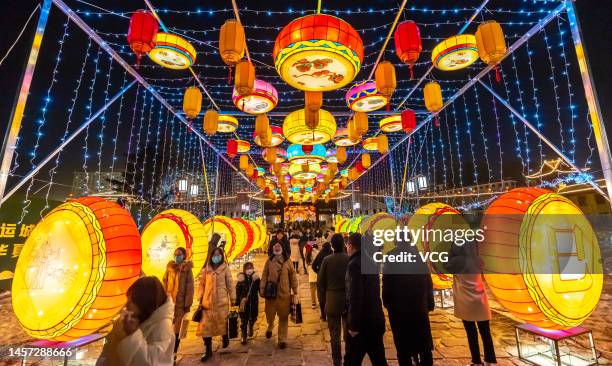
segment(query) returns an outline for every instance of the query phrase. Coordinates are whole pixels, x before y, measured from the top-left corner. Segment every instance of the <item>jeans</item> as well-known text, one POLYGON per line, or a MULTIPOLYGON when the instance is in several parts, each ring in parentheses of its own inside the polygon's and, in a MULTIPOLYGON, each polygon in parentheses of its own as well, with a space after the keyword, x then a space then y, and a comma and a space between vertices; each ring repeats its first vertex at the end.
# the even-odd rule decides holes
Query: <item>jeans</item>
POLYGON ((359 366, 361 365, 366 354, 368 355, 372 365, 375 366, 388 366, 385 354, 385 350, 383 340, 383 334, 377 335, 359 333, 353 338, 347 331, 346 352, 344 360, 344 366, 359 366))
POLYGON ((342 349, 341 344, 342 336, 345 341, 345 353, 347 348, 346 344, 347 338, 347 317, 346 313, 341 315, 328 315, 327 320, 330 336, 330 341, 332 354, 333 364, 335 366, 340 366, 342 363, 342 349))
POLYGON ((484 361, 490 363, 496 363, 496 357, 493 343, 490 331, 489 321, 480 321, 476 322, 463 320, 463 324, 467 334, 469 347, 471 355, 472 363, 477 364, 482 363, 481 360, 478 338, 478 333, 480 333, 484 349, 484 361))

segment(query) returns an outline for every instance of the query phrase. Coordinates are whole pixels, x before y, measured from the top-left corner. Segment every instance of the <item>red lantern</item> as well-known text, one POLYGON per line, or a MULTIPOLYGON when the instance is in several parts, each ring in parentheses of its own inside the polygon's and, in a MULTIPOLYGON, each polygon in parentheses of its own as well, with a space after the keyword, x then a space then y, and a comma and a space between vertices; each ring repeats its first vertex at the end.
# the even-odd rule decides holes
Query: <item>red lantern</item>
POLYGON ((127 40, 132 50, 137 55, 138 65, 143 54, 147 54, 155 45, 155 39, 158 32, 158 23, 154 16, 149 12, 145 10, 138 10, 131 17, 127 36, 127 40))
POLYGON ((227 147, 226 149, 227 155, 233 158, 238 155, 238 143, 236 140, 232 139, 229 139, 227 143, 227 147))
POLYGON ((405 109, 401 114, 402 129, 405 133, 409 133, 416 128, 416 116, 414 111, 410 109, 405 109))
POLYGON ((357 161, 355 164, 355 166, 357 170, 360 174, 362 173, 366 170, 363 165, 361 161, 357 161))
POLYGON ((308 155, 309 154, 313 151, 313 145, 302 145, 302 151, 306 154, 308 155))
POLYGON ((270 188, 266 186, 264 190, 265 195, 266 194, 269 194, 270 192, 270 188))
POLYGON ((396 52, 401 61, 409 65, 412 80, 413 77, 413 67, 415 62, 417 61, 422 50, 422 43, 419 29, 416 23, 410 19, 399 24, 394 34, 394 37, 396 52))
POLYGON ((259 173, 257 169, 254 169, 253 173, 251 178, 254 180, 256 180, 258 177, 258 173, 259 173))

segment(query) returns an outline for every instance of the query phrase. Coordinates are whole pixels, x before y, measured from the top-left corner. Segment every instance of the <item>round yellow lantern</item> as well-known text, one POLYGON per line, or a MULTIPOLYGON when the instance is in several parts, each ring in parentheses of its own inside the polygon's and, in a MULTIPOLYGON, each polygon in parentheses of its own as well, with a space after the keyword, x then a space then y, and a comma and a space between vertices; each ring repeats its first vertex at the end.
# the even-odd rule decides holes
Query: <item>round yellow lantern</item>
POLYGON ((218 215, 206 220, 203 224, 206 235, 210 239, 214 232, 221 236, 218 244, 219 246, 223 244, 227 260, 231 261, 230 255, 231 255, 238 242, 244 239, 244 236, 238 237, 245 234, 238 226, 237 222, 230 218, 222 215, 218 215))
POLYGON ((371 137, 365 139, 362 144, 363 148, 364 149, 370 151, 377 151, 378 149, 378 141, 377 137, 371 137))
MULTIPOLYGON (((398 225, 397 220, 391 214, 380 212, 373 215, 365 217, 361 222, 359 226, 359 232, 364 235, 368 231, 372 232, 375 230, 395 230, 398 225)), ((392 250, 396 245, 392 242, 385 242, 382 252, 386 253, 392 250)))
POLYGON ((25 242, 18 259, 12 284, 12 307, 18 321, 27 334, 36 338, 60 341, 70 341, 96 332, 111 321, 125 304, 127 290, 140 275, 141 267, 141 242, 137 227, 128 211, 112 202, 96 197, 83 197, 60 205, 46 215, 35 227, 25 242))
POLYGON ((187 259, 191 259, 193 263, 193 274, 196 275, 205 263, 208 251, 208 243, 203 226, 196 216, 186 211, 178 209, 170 209, 157 214, 145 227, 142 232, 142 270, 146 275, 155 276, 162 280, 168 262, 174 258, 174 252, 177 247, 184 247, 187 252, 187 259))
POLYGON ((318 175, 322 173, 321 165, 317 163, 309 163, 307 164, 290 164, 288 173, 292 177, 300 180, 315 179, 318 175), (307 165, 307 169, 304 169, 303 165, 307 165))
POLYGON ((331 113, 323 109, 319 109, 319 122, 314 129, 309 128, 306 123, 304 109, 299 109, 301 110, 294 111, 287 115, 283 124, 283 133, 287 139, 289 141, 295 144, 306 145, 323 144, 329 141, 336 134, 336 123, 335 119, 331 113))
POLYGON ((235 19, 228 19, 221 27, 219 37, 219 53, 224 63, 230 66, 237 64, 243 57, 245 52, 245 35, 243 26, 235 19))
POLYGON ((548 329, 567 329, 581 324, 596 308, 603 286, 603 269, 597 236, 587 219, 579 208, 567 198, 548 190, 532 187, 514 189, 497 198, 485 212, 481 225, 485 239, 478 249, 483 261, 486 281, 498 301, 515 316, 538 327, 548 329))
POLYGON ((238 153, 248 153, 250 150, 251 145, 250 144, 248 141, 242 140, 236 140, 237 145, 237 149, 238 153))
POLYGON ((218 127, 219 114, 216 110, 212 109, 210 109, 205 112, 204 119, 203 128, 206 134, 210 136, 214 135, 217 131, 218 127))
POLYGON ((217 132, 222 133, 231 133, 235 132, 239 125, 239 124, 238 120, 234 117, 229 115, 219 115, 218 117, 218 121, 217 132))
POLYGON ((187 40, 175 34, 158 32, 155 38, 155 46, 148 54, 151 59, 156 63, 164 67, 172 69, 187 69, 195 62, 196 56, 196 50, 187 40))
POLYGON ((387 133, 400 131, 402 130, 401 115, 397 114, 399 115, 395 115, 389 116, 384 118, 379 121, 379 127, 382 131, 387 133))
POLYGON ((201 110, 202 102, 202 93, 198 87, 193 86, 186 89, 184 94, 183 103, 183 110, 188 119, 192 119, 196 118, 199 114, 201 110))
POLYGON ((462 69, 471 65, 478 59, 478 53, 475 36, 470 34, 463 34, 450 37, 438 44, 432 51, 432 62, 436 68, 445 71, 450 71, 462 69))

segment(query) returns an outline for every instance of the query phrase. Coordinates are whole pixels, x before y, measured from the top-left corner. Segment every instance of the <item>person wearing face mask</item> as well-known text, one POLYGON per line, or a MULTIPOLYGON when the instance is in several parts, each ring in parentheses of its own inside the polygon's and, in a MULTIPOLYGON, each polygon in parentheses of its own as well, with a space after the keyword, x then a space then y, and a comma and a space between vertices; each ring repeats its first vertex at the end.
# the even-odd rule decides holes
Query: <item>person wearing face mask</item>
POLYGON ((290 309, 292 292, 294 299, 298 299, 298 283, 295 269, 281 243, 277 241, 272 248, 272 254, 265 263, 260 284, 260 296, 265 298, 265 310, 267 322, 266 338, 271 339, 275 318, 278 314, 279 321, 278 328, 278 345, 280 349, 286 348, 286 344, 288 329, 288 320, 290 309))
POLYGON ((174 259, 168 263, 162 280, 163 286, 168 296, 171 297, 175 305, 174 312, 173 324, 175 335, 175 342, 174 349, 175 359, 180 341, 179 335, 184 315, 188 313, 193 302, 194 292, 194 279, 192 271, 193 267, 193 263, 186 259, 187 253, 185 248, 179 247, 174 250, 174 259))
POLYGON ((258 294, 260 286, 260 278, 254 270, 254 266, 252 262, 246 262, 243 266, 243 272, 238 274, 236 288, 236 301, 235 306, 239 307, 239 310, 241 322, 241 342, 244 346, 247 342, 247 325, 248 327, 248 337, 253 337, 253 328, 258 316, 258 303, 259 301, 258 294))
POLYGON ((207 263, 200 274, 198 296, 200 303, 203 308, 203 313, 202 318, 198 325, 196 335, 202 336, 205 346, 205 352, 201 359, 204 363, 212 357, 212 336, 222 336, 222 347, 227 348, 229 344, 229 338, 227 332, 227 321, 230 305, 236 303, 236 295, 231 273, 229 266, 225 261, 224 251, 220 248, 215 248, 207 260, 207 263))

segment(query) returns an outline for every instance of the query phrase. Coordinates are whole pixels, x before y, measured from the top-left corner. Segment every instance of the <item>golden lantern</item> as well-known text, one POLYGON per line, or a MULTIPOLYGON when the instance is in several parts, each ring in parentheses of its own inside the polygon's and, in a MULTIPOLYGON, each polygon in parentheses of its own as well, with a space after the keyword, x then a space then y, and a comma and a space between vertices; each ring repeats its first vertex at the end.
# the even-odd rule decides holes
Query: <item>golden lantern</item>
POLYGON ((275 162, 272 167, 273 167, 273 171, 275 175, 280 176, 281 174, 281 168, 282 168, 280 163, 275 162))
POLYGON ((239 158, 239 168, 245 172, 248 167, 249 163, 249 159, 248 155, 241 155, 239 158))
POLYGON ((349 169, 348 176, 349 179, 355 181, 353 180, 357 180, 359 178, 359 174, 358 170, 354 167, 353 167, 349 169))
POLYGON ((207 110, 204 116, 204 121, 203 128, 206 134, 210 136, 214 135, 217 131, 218 127, 219 114, 216 110, 212 109, 208 109, 210 110, 207 110))
POLYGON ((384 61, 379 63, 375 71, 376 89, 383 94, 388 95, 392 95, 397 86, 396 76, 395 69, 392 63, 388 61, 384 61))
POLYGON ((249 95, 253 91, 255 83, 255 69, 252 63, 246 60, 242 60, 236 65, 235 74, 235 89, 236 93, 240 96, 245 96, 249 95))
POLYGON ((321 91, 305 91, 305 107, 306 111, 313 112, 317 112, 322 106, 323 99, 323 95, 321 91))
POLYGON ((268 133, 270 129, 269 119, 267 115, 265 114, 261 114, 256 116, 255 123, 255 134, 263 137, 268 134, 268 133))
POLYGON ((384 154, 388 153, 389 149, 388 137, 384 134, 380 134, 377 138, 378 142, 378 151, 380 154, 384 154))
POLYGON ((400 131, 402 130, 401 115, 397 114, 399 115, 395 115, 389 116, 384 118, 379 121, 379 127, 382 131, 387 133, 400 131))
POLYGON ((255 236, 254 230, 248 221, 241 218, 234 218, 233 221, 237 222, 243 229, 246 234, 245 240, 244 240, 242 245, 234 250, 235 253, 233 259, 240 258, 246 254, 251 250, 254 244, 255 236))
POLYGON ((160 65, 167 68, 180 70, 189 68, 195 61, 197 53, 194 47, 186 40, 182 37, 175 34, 158 32, 155 38, 155 46, 148 54, 152 61, 160 65))
POLYGON ((496 64, 501 61, 507 52, 507 48, 503 31, 500 24, 495 21, 487 21, 479 25, 475 34, 478 53, 483 62, 490 64, 496 64))
POLYGON ((337 171, 337 163, 329 163, 328 166, 328 171, 332 173, 334 176, 337 171))
POLYGON ((369 168, 371 165, 371 158, 369 154, 367 153, 363 153, 361 157, 361 161, 364 168, 369 168))
POLYGON ((347 122, 347 126, 346 130, 348 131, 348 135, 347 136, 351 143, 353 144, 357 143, 360 139, 360 136, 355 127, 355 123, 353 119, 352 119, 347 122))
POLYGON ((371 137, 365 139, 362 144, 363 149, 370 151, 377 151, 378 149, 378 142, 379 142, 377 137, 371 137))
POLYGON ((443 105, 442 94, 440 84, 434 81, 427 83, 424 87, 424 98, 426 109, 430 112, 434 113, 440 111, 443 105))
POLYGON ((353 121, 355 131, 360 137, 366 134, 368 130, 368 117, 366 113, 364 112, 355 112, 354 116, 352 121, 353 121))
POLYGON ((336 133, 336 123, 335 119, 331 113, 323 109, 319 109, 319 122, 315 128, 310 128, 306 123, 305 109, 301 109, 292 112, 286 116, 283 125, 283 133, 287 139, 289 141, 295 144, 306 145, 324 144, 330 140, 336 133))
POLYGON ((221 27, 219 37, 219 53, 224 63, 230 66, 236 65, 243 57, 245 52, 245 34, 243 26, 235 19, 228 19, 221 27))
POLYGON ((305 122, 307 126, 308 127, 312 129, 316 128, 318 126, 319 120, 319 115, 318 110, 315 111, 305 110, 305 122))
POLYGON ((262 177, 258 177, 256 180, 256 184, 258 188, 263 190, 266 186, 265 179, 262 177))
POLYGON ((450 71, 462 69, 471 65, 478 59, 478 53, 475 35, 467 34, 462 34, 447 38, 436 46, 432 51, 432 62, 435 67, 444 71, 450 71))
POLYGON ((265 149, 265 160, 269 162, 269 163, 273 163, 276 161, 277 157, 277 152, 275 147, 269 147, 265 149))
POLYGON ((347 177, 342 177, 341 179, 341 183, 343 187, 346 187, 347 186, 349 182, 347 177))
POLYGON ((183 110, 187 118, 191 119, 196 118, 199 114, 201 110, 202 102, 202 94, 199 88, 195 86, 193 86, 186 89, 184 94, 183 103, 183 110))
POLYGON ((217 132, 222 133, 230 133, 234 132, 238 128, 239 124, 238 120, 234 117, 229 115, 219 115, 218 118, 218 123, 217 132))
POLYGON ((345 162, 347 158, 346 148, 345 147, 339 146, 336 151, 336 155, 338 162, 339 163, 341 164, 345 162))
POLYGON ((245 173, 248 178, 251 178, 253 175, 255 170, 253 165, 250 163, 248 163, 246 169, 245 168, 245 173))
POLYGON ((51 211, 36 225, 25 242, 18 258, 12 282, 12 308, 19 323, 28 335, 35 338, 59 341, 71 341, 98 331, 110 322, 125 305, 127 289, 138 279, 141 271, 141 241, 137 227, 129 212, 115 203, 96 197, 83 197, 62 204, 51 211))
POLYGON ((250 144, 248 141, 242 140, 235 140, 237 145, 237 152, 240 153, 248 153, 250 150, 250 144))

